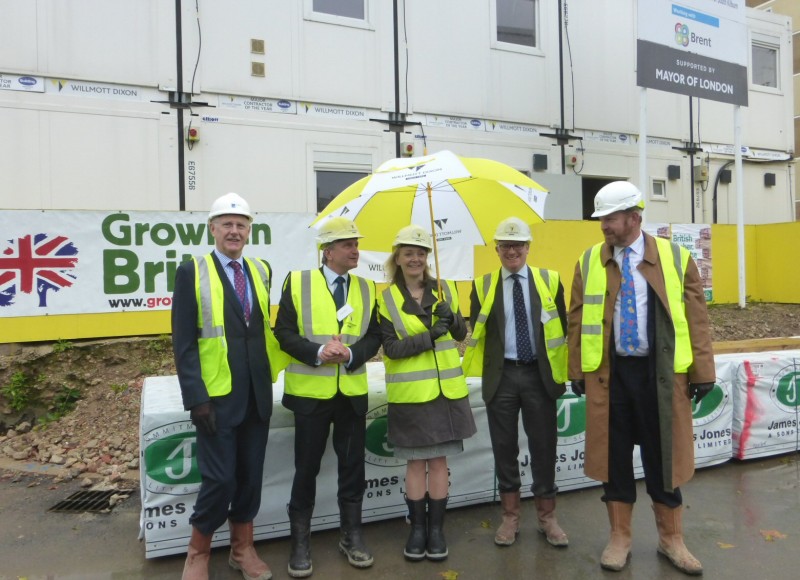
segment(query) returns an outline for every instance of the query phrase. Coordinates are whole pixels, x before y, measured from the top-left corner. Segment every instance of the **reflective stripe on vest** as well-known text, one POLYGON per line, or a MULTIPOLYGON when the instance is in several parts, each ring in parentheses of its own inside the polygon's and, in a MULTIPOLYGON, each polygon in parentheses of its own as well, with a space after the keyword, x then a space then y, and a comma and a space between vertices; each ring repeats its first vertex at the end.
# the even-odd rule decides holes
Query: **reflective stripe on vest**
MULTIPOLYGON (((543 325, 546 352, 554 381, 559 384, 565 382, 567 377, 567 346, 563 328, 555 300, 559 285, 559 276, 557 272, 545 269, 531 268, 535 288, 542 304, 541 313, 541 321, 543 325)), ((498 270, 484 276, 480 282, 476 281, 475 288, 481 308, 464 356, 463 368, 467 376, 481 376, 485 349, 485 325, 494 302, 501 270, 498 270)))
MULTIPOLYGON (((383 356, 386 373, 387 399, 389 403, 420 403, 432 400, 439 396, 440 392, 450 399, 459 399, 468 395, 468 390, 456 344, 448 332, 434 342, 434 349, 401 359, 393 359, 383 356)), ((398 338, 403 339, 423 333, 429 330, 420 320, 418 316, 402 311, 404 296, 398 287, 393 284, 379 294, 379 315, 392 321, 398 338)), ((444 281, 442 285, 444 301, 448 303, 455 314, 459 308, 458 296, 453 281, 444 281)), ((438 320, 437 316, 432 316, 432 325, 438 320)))
MULTIPOLYGON (((325 344, 335 335, 341 335, 342 343, 348 346, 354 344, 366 334, 375 302, 375 287, 373 282, 351 274, 347 302, 353 309, 352 313, 343 320, 341 330, 338 323, 336 306, 324 275, 318 270, 295 271, 290 274, 291 296, 297 315, 298 333, 314 343, 325 344)), ((368 392, 366 364, 350 372, 342 365, 322 364, 313 368, 296 359, 292 359, 285 372, 284 383, 285 394, 322 399, 331 399, 338 390, 348 396, 362 395, 368 392)))
MULTIPOLYGON (((195 290, 198 307, 198 345, 201 375, 209 395, 213 397, 227 395, 231 390, 231 373, 227 357, 228 350, 224 325, 224 287, 211 254, 193 258, 195 269, 195 290)), ((282 361, 286 361, 286 355, 281 351, 269 325, 269 291, 270 283, 268 270, 265 264, 259 260, 245 259, 251 273, 257 273, 253 276, 253 285, 258 302, 264 316, 264 327, 267 350, 273 382, 282 368, 282 361)))
MULTIPOLYGON (((603 321, 607 280, 605 269, 600 260, 602 242, 587 250, 580 258, 580 267, 584 286, 581 334, 581 364, 583 372, 593 372, 600 366, 603 354, 603 321)), ((684 301, 684 275, 688 265, 689 251, 663 238, 655 238, 664 276, 669 310, 675 334, 675 346, 674 369, 676 373, 685 373, 691 365, 693 358, 684 301)))

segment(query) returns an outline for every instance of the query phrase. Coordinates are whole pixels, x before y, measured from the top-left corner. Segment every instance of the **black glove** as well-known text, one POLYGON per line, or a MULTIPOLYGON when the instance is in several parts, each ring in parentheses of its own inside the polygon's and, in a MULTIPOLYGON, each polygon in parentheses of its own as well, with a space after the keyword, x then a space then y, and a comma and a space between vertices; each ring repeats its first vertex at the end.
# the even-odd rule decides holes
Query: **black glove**
POLYGON ((571 388, 573 392, 576 396, 580 397, 585 395, 586 387, 584 379, 571 379, 571 388))
POLYGON ((190 411, 190 417, 197 430, 207 435, 213 436, 217 433, 215 413, 213 405, 209 402, 193 406, 190 411))
POLYGON ((433 310, 433 315, 437 316, 441 320, 447 320, 448 326, 452 324, 454 320, 454 315, 451 308, 447 302, 442 301, 442 302, 437 303, 433 310))
POLYGON ((697 383, 695 384, 690 384, 688 392, 689 392, 689 397, 694 399, 695 403, 699 403, 706 395, 712 391, 715 383, 697 383))
POLYGON ((442 336, 448 332, 450 324, 451 323, 444 319, 439 319, 431 328, 429 332, 432 341, 434 341, 442 336))

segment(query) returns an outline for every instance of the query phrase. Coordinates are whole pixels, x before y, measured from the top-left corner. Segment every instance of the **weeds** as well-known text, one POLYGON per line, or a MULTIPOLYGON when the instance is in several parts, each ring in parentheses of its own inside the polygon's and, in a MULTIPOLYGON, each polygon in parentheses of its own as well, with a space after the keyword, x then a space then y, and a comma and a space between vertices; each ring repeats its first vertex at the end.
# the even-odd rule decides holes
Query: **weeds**
POLYGON ((33 386, 29 381, 29 378, 21 371, 17 371, 11 377, 9 383, 4 386, 0 389, 0 393, 5 397, 12 409, 19 412, 27 408, 36 398, 33 386))
POLYGON ((58 339, 53 345, 53 353, 62 353, 73 348, 74 344, 67 340, 62 339, 58 339))
POLYGON ((128 389, 128 385, 119 383, 113 383, 109 386, 113 393, 118 395, 124 392, 128 389))
POLYGON ((45 425, 51 422, 56 421, 70 412, 74 409, 77 402, 81 397, 81 393, 79 389, 67 385, 63 385, 56 394, 53 399, 53 405, 50 411, 43 417, 38 420, 41 425, 45 425))

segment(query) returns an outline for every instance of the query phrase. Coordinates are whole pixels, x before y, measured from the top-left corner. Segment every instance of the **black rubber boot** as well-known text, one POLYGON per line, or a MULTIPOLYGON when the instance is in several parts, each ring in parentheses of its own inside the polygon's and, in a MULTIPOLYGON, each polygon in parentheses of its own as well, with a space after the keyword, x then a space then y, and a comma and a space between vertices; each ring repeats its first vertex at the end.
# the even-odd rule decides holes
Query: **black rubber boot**
POLYGON ((359 568, 367 568, 373 564, 373 557, 362 539, 361 532, 362 502, 346 502, 339 499, 340 519, 340 539, 338 547, 340 552, 345 555, 352 566, 359 568))
POLYGON ((448 551, 443 531, 443 527, 444 519, 448 498, 435 500, 428 497, 428 531, 426 557, 430 560, 442 560, 446 559, 448 555, 448 551))
POLYGON ((290 557, 288 565, 288 573, 290 577, 297 578, 304 578, 310 576, 313 572, 310 547, 310 524, 313 511, 313 506, 304 510, 293 510, 290 506, 288 510, 290 521, 291 545, 290 557))
POLYGON ((405 500, 408 506, 411 525, 411 530, 404 551, 404 555, 407 560, 414 561, 420 561, 424 559, 426 555, 427 533, 427 524, 426 501, 425 497, 419 500, 409 500, 406 496, 405 500))

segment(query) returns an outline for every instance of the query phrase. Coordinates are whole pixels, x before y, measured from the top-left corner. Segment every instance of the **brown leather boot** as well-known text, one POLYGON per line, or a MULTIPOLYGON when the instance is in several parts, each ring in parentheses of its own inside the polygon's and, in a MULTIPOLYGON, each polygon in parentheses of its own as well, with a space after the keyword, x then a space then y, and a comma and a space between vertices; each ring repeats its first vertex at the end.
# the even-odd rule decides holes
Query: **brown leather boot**
POLYGON ((549 544, 558 547, 567 547, 569 543, 567 534, 562 530, 557 521, 555 514, 556 498, 543 498, 535 497, 534 499, 537 510, 539 531, 544 534, 549 544))
POLYGON ((192 534, 187 551, 187 556, 182 576, 182 580, 208 580, 208 567, 210 556, 212 534, 205 535, 198 531, 196 528, 192 527, 192 534))
POLYGON ((689 551, 684 543, 682 533, 682 506, 670 508, 664 504, 654 503, 653 506, 659 537, 658 553, 664 555, 679 570, 689 575, 701 575, 703 571, 702 565, 689 551))
POLYGON ((620 571, 626 566, 630 555, 631 545, 631 524, 633 504, 611 501, 606 502, 611 529, 610 539, 601 556, 601 568, 613 571, 620 571))
POLYGON ((502 522, 497 531, 494 540, 497 545, 508 546, 513 545, 519 532, 520 504, 520 490, 512 492, 501 492, 500 495, 501 506, 503 511, 502 518, 502 522))
POLYGON ((272 579, 272 573, 268 565, 259 558, 254 547, 253 532, 253 522, 241 523, 229 521, 231 544, 231 549, 228 563, 234 570, 240 570, 245 580, 268 580, 272 579))

